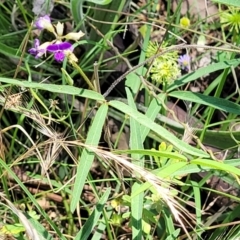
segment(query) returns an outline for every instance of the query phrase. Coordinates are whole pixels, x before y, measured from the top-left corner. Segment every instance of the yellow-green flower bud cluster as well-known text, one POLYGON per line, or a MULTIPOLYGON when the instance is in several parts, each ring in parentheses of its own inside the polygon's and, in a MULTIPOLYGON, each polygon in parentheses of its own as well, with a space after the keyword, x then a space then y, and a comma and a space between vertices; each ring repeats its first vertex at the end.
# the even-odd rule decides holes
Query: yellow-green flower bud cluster
MULTIPOLYGON (((160 56, 155 58, 152 64, 150 72, 151 74, 151 78, 155 83, 160 84, 160 83, 167 84, 165 83, 170 84, 180 76, 181 72, 179 68, 178 61, 178 55, 177 51, 172 51, 164 54, 160 56)), ((167 45, 164 41, 161 45, 159 49, 159 45, 157 42, 150 42, 146 52, 146 57, 151 57, 158 53, 157 51, 162 51, 166 50, 167 46, 167 45)))

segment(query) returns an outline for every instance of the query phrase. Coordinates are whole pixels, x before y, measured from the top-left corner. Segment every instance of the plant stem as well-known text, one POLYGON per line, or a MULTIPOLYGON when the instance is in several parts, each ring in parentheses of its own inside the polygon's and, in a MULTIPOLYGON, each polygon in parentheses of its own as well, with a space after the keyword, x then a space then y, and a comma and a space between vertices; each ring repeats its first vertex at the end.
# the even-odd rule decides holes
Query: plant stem
POLYGON ((78 70, 80 74, 86 82, 90 88, 91 90, 95 91, 95 89, 93 85, 86 75, 83 71, 80 66, 79 66, 74 62, 73 61, 73 66, 78 70))

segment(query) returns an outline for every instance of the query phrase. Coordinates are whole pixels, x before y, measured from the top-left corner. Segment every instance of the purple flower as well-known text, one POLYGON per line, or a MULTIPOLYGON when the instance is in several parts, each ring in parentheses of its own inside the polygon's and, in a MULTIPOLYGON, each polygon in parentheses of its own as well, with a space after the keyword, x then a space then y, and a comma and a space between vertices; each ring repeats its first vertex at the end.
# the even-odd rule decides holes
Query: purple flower
POLYGON ((54 59, 59 62, 62 62, 63 61, 65 57, 65 53, 69 51, 72 52, 73 50, 72 44, 68 42, 60 42, 62 43, 58 43, 52 44, 47 47, 47 51, 48 51, 54 54, 54 59))
POLYGON ((178 62, 180 66, 182 69, 187 71, 189 70, 190 60, 190 56, 187 54, 183 54, 185 55, 180 56, 178 60, 178 62))
POLYGON ((29 53, 35 56, 38 54, 38 49, 40 45, 40 43, 39 39, 34 39, 34 47, 30 49, 29 48, 29 53))
POLYGON ((40 46, 40 42, 39 39, 35 39, 34 42, 34 47, 30 49, 29 48, 29 53, 34 56, 36 57, 34 58, 38 58, 45 54, 47 50, 47 46, 51 43, 47 42, 46 42, 41 45, 40 46))
POLYGON ((51 32, 54 32, 54 29, 52 23, 51 25, 51 20, 49 16, 48 15, 44 15, 46 16, 40 17, 36 20, 35 25, 37 28, 41 30, 46 29, 51 32))

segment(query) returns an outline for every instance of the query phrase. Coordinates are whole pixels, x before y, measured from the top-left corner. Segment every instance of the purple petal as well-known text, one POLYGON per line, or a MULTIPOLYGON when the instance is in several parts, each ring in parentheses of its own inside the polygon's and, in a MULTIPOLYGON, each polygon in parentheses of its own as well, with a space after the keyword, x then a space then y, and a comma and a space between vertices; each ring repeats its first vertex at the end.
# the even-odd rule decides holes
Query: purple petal
POLYGON ((72 48, 72 44, 71 44, 68 42, 64 42, 62 43, 58 43, 49 45, 47 48, 48 51, 51 52, 61 51, 68 50, 72 48))
POLYGON ((183 70, 187 70, 188 72, 189 68, 190 60, 191 59, 189 55, 187 54, 183 54, 185 55, 180 56, 178 60, 178 62, 180 66, 183 70))
POLYGON ((64 43, 60 43, 59 46, 59 50, 67 50, 71 48, 72 46, 73 45, 68 42, 62 42, 64 43))
POLYGON ((40 43, 39 39, 34 39, 34 46, 37 50, 40 45, 40 43))
POLYGON ((59 62, 62 62, 64 60, 65 56, 63 52, 56 52, 54 55, 54 59, 59 62))
POLYGON ((52 44, 48 46, 47 49, 49 52, 55 52, 59 50, 59 48, 58 44, 52 44))
POLYGON ((47 15, 44 16, 39 18, 38 18, 36 22, 35 21, 35 26, 39 29, 41 30, 45 28, 47 28, 45 27, 51 24, 51 20, 49 16, 47 15))
POLYGON ((30 53, 30 54, 35 56, 38 52, 36 49, 37 48, 32 48, 27 51, 30 53))

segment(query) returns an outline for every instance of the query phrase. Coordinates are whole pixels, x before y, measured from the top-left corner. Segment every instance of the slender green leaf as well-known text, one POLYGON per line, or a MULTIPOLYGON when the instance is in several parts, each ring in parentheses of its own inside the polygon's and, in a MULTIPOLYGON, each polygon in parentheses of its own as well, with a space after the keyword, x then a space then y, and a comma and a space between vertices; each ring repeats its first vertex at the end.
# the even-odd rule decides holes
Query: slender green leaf
POLYGON ((184 100, 191 101, 189 102, 194 102, 209 106, 226 112, 238 114, 239 116, 240 112, 240 105, 224 99, 210 96, 207 96, 199 93, 195 93, 187 91, 175 91, 168 94, 169 96, 184 100))
MULTIPOLYGON (((240 140, 240 131, 223 131, 211 130, 207 130, 204 136, 203 143, 210 146, 221 149, 226 149, 231 148, 238 147, 238 143, 240 140)), ((202 129, 195 129, 192 131, 195 131, 197 136, 200 136, 202 129)))
POLYGON ((166 227, 166 229, 168 233, 168 235, 172 235, 170 236, 172 237, 167 239, 174 240, 176 239, 174 235, 175 235, 175 228, 172 216, 172 214, 168 208, 164 207, 163 206, 163 210, 162 213, 165 221, 166 227))
MULTIPOLYGON (((191 161, 190 163, 177 170, 170 175, 171 177, 176 176, 186 175, 192 173, 196 173, 205 172, 209 171, 213 169, 212 166, 208 166, 202 165, 191 164, 191 161)), ((239 163, 239 159, 232 159, 234 160, 229 160, 222 162, 227 166, 231 166, 236 167, 240 165, 239 163)))
MULTIPOLYGON (((132 149, 144 149, 143 144, 143 142, 141 138, 140 124, 139 123, 135 118, 131 117, 130 118, 130 139, 129 141, 131 150, 132 149)), ((132 96, 132 94, 128 88, 126 88, 127 98, 128 98, 129 106, 133 109, 137 111, 137 106, 136 108, 135 102, 132 96)), ((140 163, 140 161, 142 158, 141 154, 132 152, 132 158, 133 160, 137 160, 136 163, 137 164, 143 166, 144 164, 145 163, 140 163)))
POLYGON ((169 165, 167 165, 159 169, 156 169, 151 172, 153 173, 159 177, 165 179, 163 178, 167 178, 174 175, 176 176, 175 173, 187 165, 188 165, 188 162, 174 162, 169 165))
POLYGON ((0 78, 0 82, 8 83, 11 84, 22 87, 39 89, 44 90, 51 92, 56 93, 68 94, 91 99, 99 101, 104 101, 104 99, 102 95, 94 91, 89 90, 67 85, 61 85, 44 83, 30 82, 26 81, 22 81, 14 79, 6 78, 0 78))
POLYGON ((95 227, 98 223, 99 219, 102 214, 104 209, 104 205, 105 205, 109 197, 111 190, 111 188, 107 188, 97 204, 96 205, 93 212, 92 212, 90 216, 85 223, 74 239, 77 240, 88 240, 90 235, 95 227))
POLYGON ((177 80, 171 85, 169 86, 167 91, 169 92, 179 87, 197 79, 205 75, 216 71, 219 70, 231 67, 231 66, 235 67, 239 65, 240 63, 240 59, 234 59, 232 60, 227 60, 225 61, 212 64, 206 67, 201 68, 195 71, 190 73, 183 76, 177 80))
POLYGON ((158 150, 153 149, 153 150, 136 149, 133 149, 129 150, 117 150, 113 152, 119 154, 125 153, 129 154, 133 153, 137 153, 143 155, 153 156, 158 157, 163 157, 172 159, 177 160, 183 161, 187 161, 187 158, 181 154, 176 152, 170 152, 158 150))
POLYGON ((136 192, 135 191, 139 189, 139 188, 142 184, 135 182, 132 187, 131 207, 131 218, 133 239, 140 240, 142 239, 142 220, 143 202, 144 192, 139 193, 138 195, 134 193, 136 192))
POLYGON ((198 183, 194 181, 191 181, 191 184, 193 188, 193 190, 195 202, 196 219, 198 226, 201 226, 202 222, 201 215, 201 208, 202 210, 201 202, 201 198, 200 187, 198 183))
MULTIPOLYGON (((131 211, 132 229, 132 233, 133 239, 140 240, 142 239, 142 217, 143 203, 144 193, 140 193, 142 194, 137 195, 131 199, 131 211)), ((143 144, 141 137, 140 125, 138 121, 130 116, 130 148, 133 149, 144 149, 143 144)), ((143 167, 144 165, 143 159, 143 155, 136 153, 133 152, 131 155, 132 158, 134 163, 143 167)), ((133 99, 131 91, 127 88, 126 87, 126 91, 129 104, 133 109, 137 110, 134 99, 133 99)), ((142 185, 136 182, 135 182, 133 186, 132 187, 132 193, 142 185)))
POLYGON ((167 240, 174 240, 178 239, 178 237, 181 231, 181 228, 177 228, 174 232, 170 233, 172 234, 165 239, 167 240))
MULTIPOLYGON (((161 102, 158 100, 160 99, 164 101, 165 95, 159 93, 158 98, 153 98, 153 99, 148 107, 145 115, 150 119, 153 121, 154 121, 157 116, 158 115, 160 110, 162 106, 161 102)), ((149 128, 145 126, 141 126, 141 135, 143 140, 145 140, 145 139, 148 134, 150 130, 149 128)))
POLYGON ((111 216, 114 211, 114 210, 111 206, 107 206, 105 209, 105 212, 106 216, 103 216, 102 219, 99 220, 99 225, 98 225, 94 234, 92 238, 92 240, 102 240, 102 234, 106 229, 107 225, 110 229, 110 226, 108 226, 112 223, 111 222, 107 220, 111 219, 111 216))
MULTIPOLYGON (((203 143, 210 146, 221 149, 226 149, 228 148, 237 147, 238 141, 240 141, 240 131, 235 131, 231 130, 227 131, 211 130, 207 130, 204 135, 203 143)), ((158 113, 154 120, 154 117, 156 113, 151 114, 151 112, 143 106, 139 104, 138 103, 138 108, 139 110, 144 112, 149 112, 149 116, 148 113, 144 114, 152 120, 158 121, 162 123, 177 132, 181 134, 185 133, 184 132, 184 126, 179 123, 158 113)), ((149 137, 157 141, 161 139, 152 131, 149 132, 149 126, 147 126, 141 125, 141 131, 142 135, 144 135, 142 139, 143 141, 146 131, 147 128, 148 132, 148 137, 149 137)), ((124 117, 123 113, 114 109, 110 109, 109 111, 109 115, 119 121, 123 121, 124 117)), ((198 136, 200 136, 203 130, 203 129, 196 128, 193 124, 192 129, 193 127, 193 132, 198 136)), ((120 101, 126 103, 125 99, 120 99, 120 101)), ((126 124, 129 124, 129 121, 126 121, 126 124)), ((158 109, 158 105, 156 105, 156 109, 158 109)), ((154 112, 153 108, 150 109, 154 112)))
POLYGON ((192 164, 196 164, 202 166, 210 167, 210 168, 224 171, 230 173, 234 175, 240 176, 240 169, 239 169, 236 167, 229 165, 228 165, 223 162, 213 160, 201 159, 195 159, 189 162, 192 164))
MULTIPOLYGON (((78 165, 76 177, 73 190, 70 208, 72 212, 75 210, 77 205, 85 183, 85 181, 92 165, 94 158, 94 153, 89 151, 86 149, 84 149, 80 158, 79 164, 78 165)), ((92 146, 97 146, 99 142, 101 135, 103 126, 107 115, 108 107, 106 104, 102 104, 104 105, 101 105, 96 114, 93 120, 93 122, 88 133, 87 138, 85 143, 92 146)))

